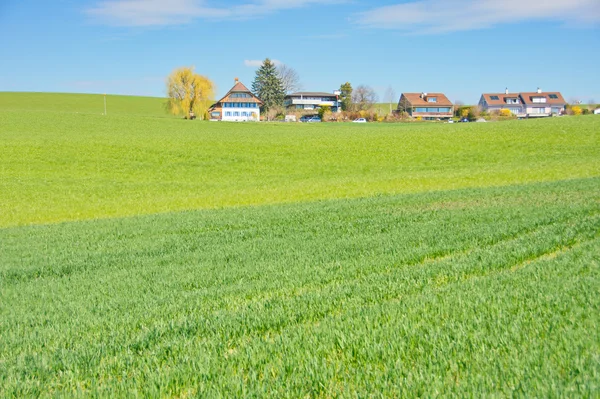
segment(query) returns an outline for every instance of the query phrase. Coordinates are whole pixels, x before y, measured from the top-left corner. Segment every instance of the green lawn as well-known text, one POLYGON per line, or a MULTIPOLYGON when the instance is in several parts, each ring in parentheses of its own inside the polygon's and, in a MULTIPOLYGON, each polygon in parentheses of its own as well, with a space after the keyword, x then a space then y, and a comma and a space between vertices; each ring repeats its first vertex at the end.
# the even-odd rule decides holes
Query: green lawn
MULTIPOLYGON (((122 111, 103 116, 95 111, 97 96, 55 95, 66 105, 48 109, 42 101, 16 106, 13 95, 0 92, 0 397, 497 397, 597 397, 600 393, 600 135, 597 116, 476 124, 244 124, 186 121, 166 116, 149 104, 160 99, 123 98, 122 111)), ((36 99, 54 96, 22 93, 36 99)))

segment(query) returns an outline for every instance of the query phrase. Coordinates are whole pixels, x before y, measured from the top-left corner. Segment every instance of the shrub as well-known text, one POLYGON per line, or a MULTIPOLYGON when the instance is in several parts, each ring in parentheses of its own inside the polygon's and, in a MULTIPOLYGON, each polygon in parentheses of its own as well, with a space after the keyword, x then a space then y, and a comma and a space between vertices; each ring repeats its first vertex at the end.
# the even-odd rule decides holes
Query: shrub
POLYGON ((501 109, 499 112, 499 116, 504 117, 508 117, 512 116, 512 112, 508 109, 501 109))

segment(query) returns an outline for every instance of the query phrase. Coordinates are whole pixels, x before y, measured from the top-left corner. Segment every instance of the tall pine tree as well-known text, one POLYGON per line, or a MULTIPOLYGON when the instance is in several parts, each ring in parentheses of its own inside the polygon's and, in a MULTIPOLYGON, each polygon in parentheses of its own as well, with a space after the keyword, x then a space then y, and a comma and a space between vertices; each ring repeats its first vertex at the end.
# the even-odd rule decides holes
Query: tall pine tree
POLYGON ((344 111, 350 111, 352 107, 352 97, 353 89, 351 83, 347 82, 343 84, 342 84, 340 88, 341 93, 340 98, 342 109, 344 111))
POLYGON ((275 107, 282 106, 284 101, 285 93, 281 79, 279 78, 275 64, 267 57, 256 73, 256 76, 252 84, 252 91, 259 99, 263 101, 261 112, 268 116, 268 112, 275 107))

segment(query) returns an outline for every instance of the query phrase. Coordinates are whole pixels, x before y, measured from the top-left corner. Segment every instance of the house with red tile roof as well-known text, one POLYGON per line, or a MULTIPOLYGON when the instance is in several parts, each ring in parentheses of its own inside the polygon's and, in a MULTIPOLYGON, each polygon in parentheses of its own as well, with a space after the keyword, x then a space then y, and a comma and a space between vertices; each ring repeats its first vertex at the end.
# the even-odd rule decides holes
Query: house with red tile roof
POLYGON ((508 109, 515 115, 519 117, 548 117, 554 115, 559 115, 563 113, 567 104, 560 92, 543 92, 539 89, 535 92, 510 93, 507 88, 504 93, 483 93, 479 102, 480 109, 488 112, 499 111, 503 109, 508 109))
POLYGON ((396 112, 400 113, 405 112, 414 118, 420 117, 425 120, 430 120, 447 119, 452 118, 454 109, 453 103, 442 93, 402 93, 396 112))
POLYGON ((221 99, 208 109, 210 120, 217 121, 260 121, 260 107, 264 103, 257 97, 244 85, 236 78, 235 84, 230 91, 221 99))

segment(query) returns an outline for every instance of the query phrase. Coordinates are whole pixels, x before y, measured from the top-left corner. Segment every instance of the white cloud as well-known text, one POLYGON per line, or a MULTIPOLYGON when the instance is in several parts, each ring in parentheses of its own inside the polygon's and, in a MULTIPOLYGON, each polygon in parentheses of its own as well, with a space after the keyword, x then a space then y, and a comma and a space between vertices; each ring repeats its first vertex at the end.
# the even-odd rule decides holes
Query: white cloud
POLYGON ((209 0, 102 0, 97 2, 95 6, 86 10, 87 14, 102 22, 112 25, 123 26, 156 26, 177 25, 189 23, 196 19, 214 19, 218 20, 233 19, 245 19, 267 15, 282 10, 298 8, 314 4, 328 4, 341 3, 348 0, 243 0, 233 5, 227 6, 209 6, 209 0))
MULTIPOLYGON (((247 67, 257 68, 261 66, 263 64, 263 60, 244 60, 244 65, 247 67)), ((283 64, 282 62, 276 59, 272 59, 271 61, 272 61, 274 65, 278 66, 283 64)))
POLYGON ((395 29, 415 33, 428 34, 488 28, 501 24, 506 24, 538 20, 551 20, 568 24, 585 25, 592 25, 600 22, 600 1, 596 0, 501 0, 419 0, 406 3, 376 8, 360 14, 357 22, 365 27, 395 29))

